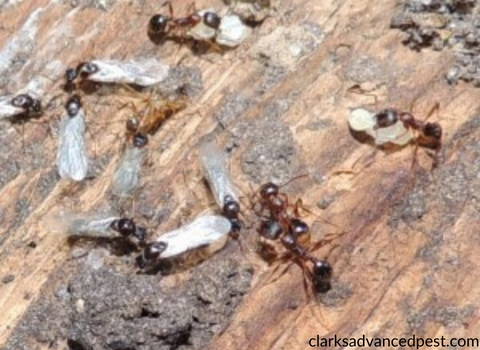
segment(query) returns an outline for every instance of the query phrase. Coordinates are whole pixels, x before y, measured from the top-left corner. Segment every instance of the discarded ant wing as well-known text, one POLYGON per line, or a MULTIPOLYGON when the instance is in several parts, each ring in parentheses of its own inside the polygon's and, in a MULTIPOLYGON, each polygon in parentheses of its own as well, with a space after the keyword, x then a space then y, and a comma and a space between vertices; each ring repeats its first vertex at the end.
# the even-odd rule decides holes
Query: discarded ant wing
POLYGON ((25 112, 23 108, 16 106, 12 105, 12 96, 1 96, 0 99, 0 119, 11 117, 25 112))
POLYGON ((216 42, 221 45, 229 47, 235 47, 241 44, 251 33, 252 29, 243 23, 239 17, 235 15, 227 15, 222 18, 218 31, 216 38, 216 42))
POLYGON ((127 197, 133 194, 138 185, 140 174, 145 152, 143 148, 147 143, 139 143, 135 141, 140 137, 144 137, 146 140, 146 136, 140 135, 136 135, 134 141, 134 145, 130 146, 126 149, 122 158, 114 175, 112 187, 112 193, 121 197, 127 197))
POLYGON ((175 230, 162 235, 155 241, 161 242, 166 244, 166 249, 160 254, 160 258, 168 258, 173 257, 194 249, 209 245, 227 235, 231 229, 231 224, 229 220, 222 216, 208 215, 198 217, 192 222, 175 230))
POLYGON ((62 178, 77 181, 81 181, 86 177, 88 169, 88 157, 85 142, 85 116, 79 97, 75 95, 68 100, 66 107, 67 113, 62 120, 59 133, 59 143, 57 153, 57 165, 59 174, 62 178))
POLYGON ((224 208, 226 197, 238 203, 238 197, 230 177, 226 162, 225 155, 218 147, 214 141, 205 141, 200 147, 200 157, 205 173, 206 178, 213 193, 216 201, 220 208, 224 208))
POLYGON ((111 60, 95 60, 88 62, 94 68, 93 73, 87 72, 86 79, 97 82, 104 83, 116 83, 133 84, 145 87, 155 85, 162 81, 167 77, 169 70, 169 66, 164 64, 153 58, 146 59, 140 59, 127 61, 111 60))
POLYGON ((120 218, 116 216, 98 217, 93 217, 77 215, 70 218, 71 221, 68 226, 68 233, 75 235, 86 235, 95 237, 102 236, 110 236, 108 233, 111 227, 112 223, 120 218))

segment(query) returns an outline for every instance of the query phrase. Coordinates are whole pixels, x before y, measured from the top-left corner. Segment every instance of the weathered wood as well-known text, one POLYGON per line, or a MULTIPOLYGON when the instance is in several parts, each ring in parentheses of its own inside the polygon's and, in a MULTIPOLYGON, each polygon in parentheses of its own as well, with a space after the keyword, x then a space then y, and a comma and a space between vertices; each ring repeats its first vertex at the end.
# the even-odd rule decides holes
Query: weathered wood
MULTIPOLYGON (((89 8, 80 10, 42 0, 4 8, 0 16, 5 31, 0 32, 0 45, 4 45, 18 31, 28 14, 40 6, 45 8, 40 20, 38 39, 32 50, 16 56, 25 58, 25 65, 11 63, 17 72, 8 70, 2 84, 12 90, 24 86, 32 75, 40 74, 47 63, 57 59, 67 66, 92 57, 121 57, 159 55, 172 65, 186 54, 183 64, 200 67, 204 88, 187 109, 165 125, 150 142, 150 164, 143 178, 147 204, 154 208, 160 206, 164 188, 172 194, 174 203, 190 203, 187 207, 177 206, 161 230, 184 218, 185 208, 198 213, 210 203, 200 179, 195 148, 200 138, 214 130, 221 142, 239 145, 233 153, 232 166, 235 180, 245 192, 271 177, 282 181, 299 174, 310 174, 285 189, 293 197, 301 197, 309 206, 347 232, 337 240, 330 258, 335 274, 333 290, 306 306, 300 270, 295 266, 274 284, 265 284, 272 270, 252 256, 257 267, 253 286, 228 328, 213 340, 212 349, 304 349, 309 338, 319 335, 396 337, 409 335, 458 337, 478 334, 479 259, 475 256, 478 239, 479 145, 478 90, 468 85, 447 86, 443 78, 452 52, 412 51, 401 45, 401 33, 388 29, 391 16, 396 5, 394 1, 341 1, 319 2, 299 1, 278 1, 278 15, 265 21, 246 44, 223 55, 192 56, 189 50, 170 43, 157 48, 145 35, 145 25, 155 5, 119 2, 105 11, 89 8), (377 153, 373 165, 363 169, 361 160, 355 168, 359 174, 333 176, 334 171, 350 168, 361 157, 366 160, 374 149, 357 142, 349 133, 346 122, 350 108, 373 103, 373 98, 347 92, 356 83, 378 97, 376 108, 391 106, 407 110, 414 100, 414 112, 420 118, 438 101, 441 111, 433 117, 444 127, 443 163, 433 173, 428 171, 431 162, 422 149, 418 153, 420 166, 415 172, 410 169, 413 146, 390 154, 377 153), (308 34, 300 45, 307 55, 290 61, 280 42, 269 43, 273 62, 263 64, 253 56, 258 44, 280 25, 293 31, 306 23, 317 24, 324 34, 308 34), (276 142, 294 153, 283 158, 271 154, 276 142), (335 199, 325 210, 315 209, 315 204, 326 198, 335 199), (256 146, 264 159, 251 159, 256 146), (193 204, 192 189, 202 198, 193 204), (269 135, 268 128, 279 124, 269 135)), ((69 246, 52 218, 63 208, 82 212, 101 206, 121 152, 123 123, 114 122, 121 114, 106 99, 88 95, 86 104, 91 140, 95 142, 96 159, 104 159, 105 169, 94 179, 77 186, 53 181, 56 138, 50 136, 43 125, 25 124, 26 154, 23 150, 18 126, 3 125, 1 148, 6 181, 0 192, 2 229, 0 259, 0 277, 14 273, 15 281, 0 286, 0 344, 4 343, 29 306, 40 296, 52 273, 69 255, 69 246), (19 175, 9 177, 6 172, 15 160, 20 164, 19 175), (36 241, 35 249, 27 245, 36 241)), ((307 216, 317 239, 325 232, 339 230, 307 216)), ((60 104, 47 112, 46 119, 52 120, 62 112, 60 104)), ((197 7, 220 6, 219 2, 197 1, 197 7)), ((59 84, 48 90, 54 96, 59 84)), ((253 241, 254 228, 246 233, 253 241)), ((318 256, 327 253, 332 247, 327 246, 318 256)), ((185 8, 177 1, 174 8, 185 8)))

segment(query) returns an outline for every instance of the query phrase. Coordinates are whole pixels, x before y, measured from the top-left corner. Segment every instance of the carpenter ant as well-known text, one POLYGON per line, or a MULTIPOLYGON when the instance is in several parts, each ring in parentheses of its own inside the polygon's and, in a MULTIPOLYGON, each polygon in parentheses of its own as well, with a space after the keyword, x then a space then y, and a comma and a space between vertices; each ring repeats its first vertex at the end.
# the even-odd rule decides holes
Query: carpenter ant
POLYGON ((237 234, 241 229, 243 225, 241 219, 239 218, 240 210, 240 206, 238 202, 230 195, 226 195, 224 200, 223 213, 226 218, 231 222, 232 226, 231 231, 233 234, 237 234))
POLYGON ((204 24, 209 27, 215 29, 219 28, 221 20, 219 16, 213 12, 206 12, 201 15, 194 10, 194 4, 191 5, 191 14, 187 16, 175 18, 172 5, 169 0, 166 4, 168 5, 170 16, 166 16, 161 14, 156 14, 149 20, 148 31, 150 35, 158 37, 165 37, 168 35, 173 38, 183 40, 185 40, 186 32, 193 27, 203 21, 204 24))

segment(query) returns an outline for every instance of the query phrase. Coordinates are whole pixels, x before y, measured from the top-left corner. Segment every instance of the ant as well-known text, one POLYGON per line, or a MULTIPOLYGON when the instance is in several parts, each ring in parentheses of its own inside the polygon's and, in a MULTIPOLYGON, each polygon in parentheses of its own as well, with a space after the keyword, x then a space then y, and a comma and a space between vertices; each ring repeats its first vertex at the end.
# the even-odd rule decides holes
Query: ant
POLYGON ((218 29, 220 25, 221 19, 216 13, 208 11, 201 15, 196 12, 193 4, 190 6, 191 14, 187 16, 175 18, 172 5, 170 1, 169 1, 164 4, 168 5, 170 16, 166 16, 161 14, 157 14, 152 17, 149 22, 148 29, 150 35, 164 37, 168 35, 175 39, 185 40, 186 32, 193 27, 203 21, 204 24, 209 27, 214 29, 218 29))
POLYGON ((310 249, 305 248, 299 241, 301 237, 307 235, 309 231, 308 225, 300 219, 292 218, 288 224, 288 231, 285 231, 285 227, 277 221, 273 219, 263 221, 257 232, 263 237, 272 240, 279 240, 286 251, 282 254, 278 255, 274 248, 264 243, 263 247, 266 251, 261 252, 269 254, 268 260, 273 260, 278 262, 278 264, 272 273, 273 276, 283 263, 292 262, 283 269, 283 270, 272 282, 277 280, 286 273, 292 264, 296 264, 302 269, 304 277, 304 287, 306 295, 310 297, 310 290, 315 294, 327 292, 331 287, 331 280, 333 269, 327 260, 322 260, 314 257, 311 253, 327 243, 329 240, 323 240, 318 242, 310 249), (308 266, 308 263, 312 265, 311 270, 308 266))
MULTIPOLYGON (((306 237, 310 238, 308 224, 298 218, 299 214, 299 209, 303 207, 300 199, 293 205, 289 204, 288 196, 284 193, 280 192, 280 186, 270 182, 261 186, 258 192, 259 196, 258 202, 259 206, 254 211, 262 220, 260 225, 257 231, 260 236, 268 240, 276 241, 280 241, 286 252, 279 256, 274 247, 263 241, 261 254, 268 260, 280 262, 273 272, 273 273, 284 263, 290 261, 296 264, 302 269, 304 276, 304 286, 307 296, 310 296, 309 289, 316 293, 324 293, 330 289, 330 281, 332 274, 332 269, 329 263, 325 260, 320 260, 311 255, 312 252, 332 241, 334 238, 325 238, 320 241, 315 243, 311 249, 305 248, 301 242, 306 241, 306 237), (311 270, 307 265, 312 264, 311 270), (308 285, 310 282, 310 289, 308 285)), ((291 264, 289 264, 277 278, 277 279, 287 272, 291 264)))
MULTIPOLYGON (((436 122, 426 122, 441 107, 437 101, 427 114, 424 120, 417 119, 412 113, 399 110, 395 108, 388 108, 380 111, 373 116, 375 123, 373 130, 375 132, 382 128, 394 126, 399 120, 405 129, 410 133, 415 144, 414 155, 412 162, 412 168, 416 165, 416 154, 419 146, 432 150, 435 153, 426 153, 433 159, 432 170, 436 168, 440 162, 440 152, 442 145, 442 138, 443 130, 440 124, 436 122)), ((346 90, 352 93, 374 97, 374 103, 377 104, 377 96, 373 94, 365 92, 359 85, 355 85, 346 90)), ((414 104, 419 97, 417 97, 411 102, 409 110, 412 111, 414 104)), ((396 136, 400 138, 406 134, 396 136)), ((399 145, 404 145, 407 143, 399 143, 399 145)))
POLYGON ((95 73, 99 71, 99 67, 95 64, 90 62, 80 62, 76 68, 68 68, 65 72, 65 81, 64 90, 70 93, 77 89, 77 85, 75 82, 78 78, 82 79, 81 84, 84 79, 90 75, 95 73))
MULTIPOLYGON (((403 123, 404 127, 408 130, 413 130, 419 134, 415 137, 416 150, 415 148, 415 155, 418 145, 432 150, 435 152, 432 156, 433 160, 432 169, 436 168, 439 163, 439 154, 442 144, 441 140, 443 131, 439 123, 435 122, 427 122, 416 119, 411 113, 405 112, 390 108, 380 111, 374 115, 376 122, 375 129, 392 126, 399 121, 403 123)), ((438 102, 427 115, 427 120, 433 113, 433 112, 439 108, 438 102)))
POLYGON ((139 112, 137 107, 132 103, 132 108, 137 116, 129 118, 126 123, 127 135, 139 133, 148 134, 154 134, 167 119, 186 108, 187 104, 187 98, 183 96, 175 100, 160 100, 160 103, 154 101, 153 97, 150 96, 146 98, 142 97, 142 101, 140 101, 146 105, 143 112, 139 112))

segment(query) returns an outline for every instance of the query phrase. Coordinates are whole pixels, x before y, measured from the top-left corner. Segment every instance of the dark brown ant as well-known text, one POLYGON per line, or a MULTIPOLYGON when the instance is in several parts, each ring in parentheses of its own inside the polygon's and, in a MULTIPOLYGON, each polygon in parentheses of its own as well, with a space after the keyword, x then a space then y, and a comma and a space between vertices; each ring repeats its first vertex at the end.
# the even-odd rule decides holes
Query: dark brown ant
POLYGON ((148 30, 149 34, 155 37, 160 37, 164 38, 168 36, 177 40, 185 41, 186 37, 185 36, 187 31, 202 21, 206 25, 214 29, 218 29, 220 25, 221 19, 218 15, 213 12, 206 12, 202 15, 199 15, 194 9, 194 4, 191 5, 191 14, 187 16, 175 18, 172 5, 169 0, 165 5, 168 5, 170 16, 159 14, 154 15, 149 21, 148 30))

